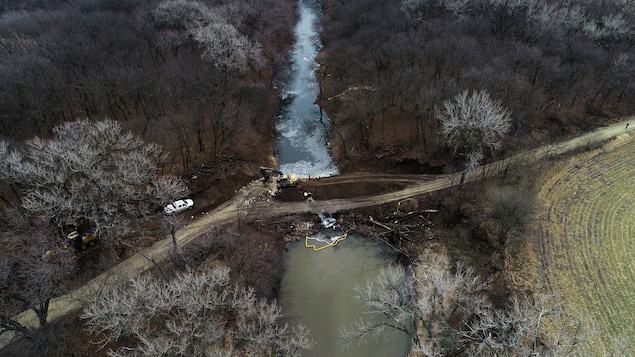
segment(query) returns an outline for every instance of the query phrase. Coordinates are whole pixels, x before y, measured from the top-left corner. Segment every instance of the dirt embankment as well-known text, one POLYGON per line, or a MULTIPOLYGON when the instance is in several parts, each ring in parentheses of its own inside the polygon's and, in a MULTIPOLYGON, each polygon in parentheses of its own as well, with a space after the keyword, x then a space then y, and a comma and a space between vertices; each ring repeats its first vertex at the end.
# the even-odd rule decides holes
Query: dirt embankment
MULTIPOLYGON (((363 173, 303 182, 297 187, 280 194, 279 199, 274 200, 271 195, 273 187, 264 185, 260 180, 253 181, 235 194, 233 198, 212 210, 211 204, 201 199, 191 217, 177 233, 177 243, 179 247, 184 247, 211 232, 230 223, 240 228, 241 224, 265 222, 270 226, 278 224, 297 228, 297 218, 285 222, 284 217, 295 216, 304 221, 308 216, 301 215, 324 211, 337 212, 350 218, 348 228, 364 230, 375 227, 374 236, 386 240, 398 250, 411 244, 417 245, 428 240, 441 238, 435 235, 434 225, 444 221, 434 215, 457 216, 457 212, 448 210, 447 196, 458 200, 470 195, 471 186, 455 195, 431 195, 432 192, 455 187, 506 171, 512 165, 521 165, 531 160, 540 160, 574 150, 596 145, 612 137, 626 133, 625 121, 558 144, 549 145, 485 166, 474 172, 449 175, 382 175, 363 173), (309 202, 301 199, 303 190, 312 192, 317 201, 309 202)), ((146 271, 169 258, 173 247, 169 236, 133 256, 71 293, 52 300, 50 306, 49 320, 53 321, 81 308, 82 304, 92 299, 97 292, 102 293, 146 271)), ((18 321, 28 326, 37 327, 37 319, 32 312, 28 311, 16 317, 18 321)), ((474 253, 488 249, 477 241, 473 247, 457 240, 455 246, 474 253)), ((459 208, 460 201, 452 204, 459 208)))

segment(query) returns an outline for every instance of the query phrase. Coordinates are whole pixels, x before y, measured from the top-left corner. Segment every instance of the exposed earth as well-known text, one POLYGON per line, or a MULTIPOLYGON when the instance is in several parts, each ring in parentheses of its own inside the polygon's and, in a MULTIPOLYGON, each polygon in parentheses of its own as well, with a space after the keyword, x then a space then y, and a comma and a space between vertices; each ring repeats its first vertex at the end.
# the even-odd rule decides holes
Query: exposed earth
MULTIPOLYGON (((431 239, 435 234, 430 230, 432 222, 429 217, 437 208, 422 206, 422 195, 506 172, 512 166, 553 157, 580 149, 595 147, 616 135, 623 141, 631 141, 631 136, 627 132, 623 121, 561 143, 547 145, 482 167, 475 171, 444 175, 390 175, 366 173, 357 173, 303 182, 274 196, 274 184, 265 185, 262 180, 253 177, 233 178, 249 182, 229 200, 213 209, 217 201, 223 198, 216 188, 211 189, 215 194, 202 189, 194 196, 196 209, 184 214, 183 226, 176 234, 178 247, 182 248, 211 232, 229 224, 240 225, 245 222, 266 222, 271 232, 276 231, 287 239, 298 234, 297 229, 310 230, 310 226, 302 226, 297 222, 310 220, 317 211, 338 212, 342 215, 362 212, 357 217, 370 226, 377 226, 379 230, 408 241, 408 231, 399 227, 416 227, 429 234, 418 235, 419 239, 431 239), (381 221, 389 216, 371 218, 364 210, 370 207, 383 207, 395 221, 381 221), (302 192, 312 192, 315 201, 309 202, 303 199, 302 192)), ((167 237, 122 262, 76 290, 52 300, 50 304, 49 321, 54 321, 81 308, 83 303, 91 300, 97 292, 103 293, 169 258, 173 249, 171 237, 167 237)), ((37 319, 33 311, 26 311, 15 318, 25 325, 37 328, 37 319)), ((189 177, 190 185, 201 177, 194 173, 189 177)), ((5 333, 0 341, 0 346, 4 346, 9 336, 5 333)), ((353 220, 346 229, 355 229, 357 224, 353 220)))

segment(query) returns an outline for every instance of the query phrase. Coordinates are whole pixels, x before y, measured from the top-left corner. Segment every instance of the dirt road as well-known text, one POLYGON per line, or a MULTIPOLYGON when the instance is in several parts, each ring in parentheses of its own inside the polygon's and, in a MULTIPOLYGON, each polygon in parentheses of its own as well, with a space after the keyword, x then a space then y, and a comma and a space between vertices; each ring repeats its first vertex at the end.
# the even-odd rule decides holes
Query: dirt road
MULTIPOLYGON (((357 174, 345 175, 320 181, 320 185, 355 183, 365 182, 369 183, 390 182, 403 184, 403 188, 394 191, 360 197, 322 201, 280 202, 269 199, 271 187, 264 186, 261 181, 256 181, 241 189, 234 198, 214 210, 192 221, 177 232, 177 242, 180 247, 187 245, 199 236, 215 227, 240 219, 245 220, 265 219, 285 215, 315 212, 336 212, 398 201, 464 183, 499 174, 513 165, 521 165, 527 162, 554 157, 581 148, 595 146, 607 140, 620 135, 631 136, 627 133, 635 128, 635 124, 626 130, 626 123, 635 119, 635 117, 559 143, 546 145, 481 167, 475 171, 444 175, 395 175, 357 174)), ((167 237, 148 248, 136 254, 72 292, 51 300, 49 310, 48 320, 52 322, 72 312, 82 308, 83 304, 148 270, 157 262, 165 261, 172 247, 171 238, 167 237)), ((38 319, 33 311, 29 310, 18 315, 15 319, 22 324, 31 328, 38 328, 38 319)), ((7 345, 12 337, 12 333, 5 333, 0 336, 0 349, 7 345)))

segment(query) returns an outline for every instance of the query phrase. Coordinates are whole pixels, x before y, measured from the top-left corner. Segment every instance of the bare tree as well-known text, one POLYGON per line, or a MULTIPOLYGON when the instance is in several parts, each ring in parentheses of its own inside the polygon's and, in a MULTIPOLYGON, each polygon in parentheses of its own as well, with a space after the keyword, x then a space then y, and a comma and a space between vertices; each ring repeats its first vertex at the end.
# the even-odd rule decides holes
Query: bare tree
POLYGON ((179 178, 158 173, 158 168, 166 157, 160 145, 146 143, 132 134, 123 132, 121 126, 113 121, 90 122, 86 121, 77 121, 63 124, 53 129, 54 136, 50 139, 35 138, 28 140, 23 148, 11 150, 7 143, 0 143, 0 179, 17 186, 22 191, 21 204, 30 217, 42 224, 52 224, 62 232, 65 227, 77 225, 80 220, 87 220, 99 238, 112 238, 117 237, 129 230, 132 222, 144 219, 155 213, 158 207, 186 194, 187 188, 179 178))
POLYGON ((570 321, 564 313, 560 300, 549 294, 538 298, 524 298, 512 297, 506 308, 496 309, 489 300, 487 293, 489 285, 470 269, 458 264, 453 269, 438 255, 429 255, 425 261, 415 267, 414 271, 395 265, 383 268, 378 276, 361 287, 355 287, 354 297, 365 306, 366 317, 340 329, 345 346, 357 340, 362 340, 368 336, 395 333, 406 333, 411 339, 413 352, 418 356, 532 356, 536 355, 560 356, 571 355, 584 341, 585 329, 581 323, 570 321))
POLYGON ((173 248, 172 257, 175 263, 180 264, 180 258, 181 260, 180 251, 177 242, 176 232, 183 226, 183 215, 166 215, 164 225, 167 229, 165 230, 169 231, 169 235, 171 236, 173 248))
POLYGON ((207 25, 211 22, 221 20, 218 14, 210 9, 207 5, 199 1, 185 0, 170 0, 168 1, 161 1, 151 13, 151 20, 158 29, 164 29, 189 30, 207 25))
POLYGON ((156 46, 163 49, 169 49, 176 56, 180 48, 187 43, 192 35, 192 31, 213 22, 224 22, 219 14, 213 11, 203 3, 198 1, 182 0, 173 0, 160 2, 155 9, 151 11, 146 20, 144 25, 149 27, 150 34, 156 46))
POLYGON ((441 108, 435 107, 434 116, 441 122, 442 132, 454 154, 463 155, 468 168, 476 168, 488 152, 493 153, 501 147, 503 137, 511 129, 511 112, 503 107, 501 103, 490 98, 489 92, 483 91, 474 91, 470 94, 466 89, 452 99, 444 101, 441 108))
POLYGON ((349 327, 344 327, 339 331, 346 345, 370 335, 400 332, 408 334, 412 341, 414 350, 425 356, 455 355, 461 348, 461 341, 454 331, 469 321, 488 311, 491 307, 484 294, 489 284, 480 280, 470 269, 458 264, 452 272, 438 256, 432 255, 429 262, 424 265, 417 266, 414 271, 396 265, 392 265, 382 269, 375 280, 370 281, 364 286, 354 288, 354 298, 364 304, 367 314, 377 317, 373 319, 364 318, 355 322, 349 327))
POLYGON ((401 3, 402 8, 406 14, 419 18, 423 18, 422 14, 425 13, 425 7, 436 7, 457 15, 461 14, 470 10, 472 0, 402 0, 401 3))
POLYGON ((538 298, 521 298, 513 296, 508 304, 507 308, 481 315, 478 319, 471 321, 465 329, 459 332, 460 338, 467 342, 467 356, 571 356, 584 341, 585 327, 578 321, 571 324, 564 312, 560 299, 549 294, 538 298))
POLYGON ((505 258, 506 251, 509 246, 532 220, 536 207, 536 199, 533 193, 510 188, 498 187, 488 193, 488 199, 490 202, 489 217, 493 219, 493 229, 496 242, 502 258, 505 258))
POLYGON ((631 25, 627 19, 626 20, 621 12, 617 14, 608 14, 597 20, 590 20, 584 23, 584 33, 589 37, 595 41, 601 42, 602 41, 618 41, 627 38, 632 37, 634 33, 631 25))
POLYGON ((260 45, 251 41, 244 36, 231 24, 227 22, 219 12, 198 1, 182 0, 167 0, 161 2, 151 13, 147 20, 147 24, 153 29, 154 42, 158 47, 171 50, 176 57, 178 50, 191 39, 203 49, 202 58, 211 62, 221 70, 231 72, 235 71, 242 72, 251 66, 258 67, 263 63, 262 50, 260 45))
POLYGON ((583 8, 578 5, 559 6, 553 3, 547 3, 536 0, 528 3, 527 16, 527 20, 531 26, 531 31, 535 31, 537 35, 543 35, 548 32, 556 31, 557 28, 561 28, 566 31, 582 29, 585 21, 585 12, 583 8))
POLYGON ((161 206, 186 193, 186 188, 179 178, 159 175, 158 168, 164 157, 162 149, 155 144, 145 144, 137 137, 123 132, 119 124, 111 121, 94 122, 78 121, 67 123, 53 129, 53 137, 49 139, 33 138, 20 147, 13 149, 5 142, 0 142, 0 178, 14 188, 16 204, 3 210, 6 227, 0 234, 0 243, 4 248, 0 255, 0 285, 0 331, 11 330, 35 342, 34 347, 45 349, 52 340, 47 319, 50 299, 60 295, 70 284, 77 257, 65 247, 67 232, 84 222, 108 246, 120 235, 130 230, 133 223, 153 215, 161 206), (40 329, 30 330, 13 319, 19 312, 32 309, 38 317, 40 329))
POLYGON ((300 350, 311 348, 312 344, 307 331, 303 326, 292 327, 285 323, 281 323, 281 310, 276 304, 256 297, 253 290, 231 284, 228 267, 218 267, 211 271, 203 273, 183 272, 169 281, 146 276, 133 279, 131 285, 115 290, 91 304, 85 310, 82 317, 87 320, 88 330, 98 338, 96 342, 103 347, 116 340, 121 346, 108 352, 112 356, 228 356, 239 355, 262 356, 300 356, 300 350))
POLYGON ((74 266, 74 261, 68 251, 55 254, 41 254, 51 248, 50 242, 55 234, 44 227, 30 227, 24 230, 12 225, 7 228, 12 229, 11 234, 3 233, 0 237, 0 241, 5 248, 0 257, 0 333, 7 331, 12 331, 30 341, 33 354, 43 351, 51 351, 57 339, 47 320, 49 304, 52 298, 62 293, 65 289, 63 282, 65 278, 74 266), (32 310, 37 317, 40 329, 31 329, 13 318, 23 310, 32 310))
POLYGON ((262 49, 260 44, 251 42, 245 36, 241 35, 235 27, 228 23, 222 22, 220 23, 214 23, 196 29, 193 34, 194 38, 203 49, 202 58, 211 62, 217 67, 226 72, 243 72, 251 66, 258 68, 263 64, 262 49))

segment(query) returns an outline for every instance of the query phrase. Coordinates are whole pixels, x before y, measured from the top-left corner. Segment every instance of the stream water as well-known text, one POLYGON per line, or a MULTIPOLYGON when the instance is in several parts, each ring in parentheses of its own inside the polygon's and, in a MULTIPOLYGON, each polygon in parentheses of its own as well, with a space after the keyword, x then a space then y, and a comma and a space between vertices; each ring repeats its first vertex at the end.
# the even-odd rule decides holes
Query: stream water
POLYGON ((329 149, 328 140, 330 128, 330 122, 328 118, 315 103, 319 90, 315 75, 318 64, 314 61, 321 45, 316 27, 321 11, 319 5, 313 0, 299 0, 299 19, 295 27, 296 43, 290 54, 292 66, 288 79, 282 86, 282 94, 285 101, 276 125, 278 136, 276 144, 276 151, 279 169, 285 173, 292 173, 300 176, 317 175, 326 176, 338 174, 338 170, 333 160, 329 149))
MULTIPOLYGON (((391 339, 371 338, 360 344, 355 343, 345 351, 341 347, 340 328, 351 324, 357 319, 364 317, 363 306, 354 300, 352 287, 376 276, 378 269, 394 260, 395 256, 388 255, 384 248, 358 235, 346 236, 336 232, 335 220, 325 213, 318 216, 324 226, 314 242, 324 248, 306 248, 304 238, 290 246, 285 259, 286 264, 279 299, 286 317, 293 322, 300 322, 310 330, 311 337, 316 343, 314 349, 303 352, 303 357, 398 357, 406 355, 409 345, 407 336, 401 335, 391 339), (323 246, 331 242, 333 246, 323 246)), ((326 176, 339 174, 330 152, 328 142, 330 121, 315 103, 319 89, 314 73, 318 66, 314 59, 321 46, 316 25, 322 12, 315 0, 299 0, 299 20, 295 29, 297 42, 292 53, 292 68, 287 81, 282 86, 285 103, 277 122, 278 138, 276 147, 279 169, 285 173, 293 173, 301 177, 321 175, 326 176)))

